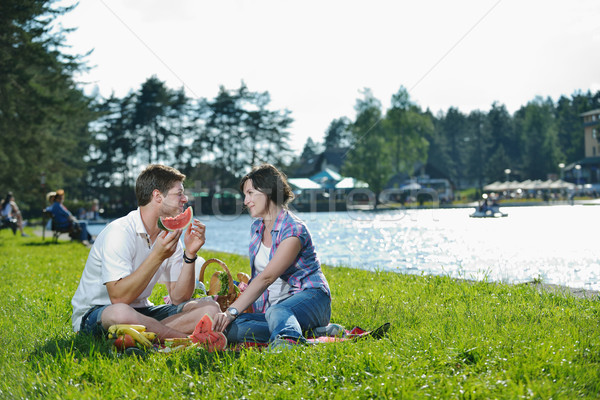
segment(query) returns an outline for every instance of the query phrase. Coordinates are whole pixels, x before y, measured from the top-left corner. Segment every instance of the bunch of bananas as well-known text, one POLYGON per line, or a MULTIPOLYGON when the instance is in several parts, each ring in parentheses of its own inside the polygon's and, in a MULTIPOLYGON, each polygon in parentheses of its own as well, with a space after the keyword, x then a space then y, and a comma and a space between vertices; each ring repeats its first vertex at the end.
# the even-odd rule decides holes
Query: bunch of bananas
POLYGON ((153 347, 152 342, 157 339, 157 333, 146 331, 146 327, 143 325, 117 324, 109 327, 108 332, 108 339, 115 339, 115 346, 119 348, 128 347, 127 342, 127 335, 133 340, 133 344, 144 351, 153 347))

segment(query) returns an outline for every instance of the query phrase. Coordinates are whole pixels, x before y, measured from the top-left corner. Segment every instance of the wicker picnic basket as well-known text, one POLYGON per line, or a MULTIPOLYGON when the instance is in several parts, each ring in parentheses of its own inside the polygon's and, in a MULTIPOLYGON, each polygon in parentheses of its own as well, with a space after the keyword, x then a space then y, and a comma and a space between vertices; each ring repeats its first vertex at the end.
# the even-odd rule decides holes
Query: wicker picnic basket
POLYGON ((227 293, 226 295, 219 295, 216 300, 219 304, 222 311, 226 311, 229 306, 236 300, 240 293, 236 290, 232 276, 229 269, 226 264, 222 261, 216 258, 212 258, 205 261, 201 268, 198 279, 200 282, 204 282, 204 274, 207 266, 213 263, 218 263, 224 271, 228 276, 228 281, 229 283, 227 293))

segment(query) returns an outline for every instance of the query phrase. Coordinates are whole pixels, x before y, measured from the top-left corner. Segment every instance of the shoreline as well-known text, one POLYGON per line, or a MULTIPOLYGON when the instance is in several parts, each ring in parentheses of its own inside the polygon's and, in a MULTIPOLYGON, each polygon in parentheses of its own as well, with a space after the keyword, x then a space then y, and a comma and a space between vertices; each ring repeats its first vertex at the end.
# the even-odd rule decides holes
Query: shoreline
MULTIPOLYGON (((292 208, 299 212, 308 213, 317 212, 341 212, 350 211, 354 212, 358 211, 369 212, 401 211, 414 210, 449 209, 471 209, 480 207, 477 201, 472 202, 456 203, 452 204, 444 203, 434 204, 430 203, 426 203, 422 205, 413 202, 408 204, 392 203, 379 204, 375 206, 372 204, 361 204, 349 205, 345 202, 338 202, 334 203, 326 202, 318 202, 314 204, 291 204, 292 208)), ((569 206, 582 205, 589 206, 600 205, 600 199, 581 199, 579 200, 554 200, 550 201, 536 200, 519 201, 503 200, 499 202, 499 208, 522 207, 534 207, 569 206)))
MULTIPOLYGON (((547 207, 551 206, 580 205, 591 206, 600 205, 600 199, 586 199, 584 200, 575 200, 571 201, 567 200, 541 201, 512 201, 508 200, 499 202, 499 207, 547 207)), ((381 205, 369 211, 375 211, 379 210, 383 211, 400 210, 434 209, 453 209, 476 208, 480 205, 475 200, 474 202, 451 204, 440 204, 436 207, 432 207, 431 205, 425 205, 421 206, 417 205, 401 206, 387 206, 381 205)))
MULTIPOLYGON (((568 294, 572 295, 573 297, 585 299, 595 299, 600 300, 600 291, 581 288, 575 288, 561 285, 553 284, 540 283, 532 281, 532 282, 509 284, 511 283, 493 282, 489 282, 496 284, 506 284, 515 286, 520 285, 525 285, 534 287, 540 292, 544 292, 563 295, 568 294)), ((33 234, 41 238, 43 233, 41 227, 36 227, 33 232, 33 234)), ((53 242, 51 231, 46 231, 46 241, 53 242)), ((58 240, 61 241, 71 241, 70 237, 67 235, 61 235, 58 240)), ((234 253, 229 253, 217 250, 205 249, 208 251, 212 251, 230 254, 236 254, 234 253)), ((323 264, 331 268, 337 268, 334 266, 323 264)), ((353 268, 349 266, 341 266, 347 268, 353 268)), ((471 282, 475 282, 477 281, 464 280, 471 282)), ((87 246, 86 247, 91 248, 91 246, 87 246)), ((393 273, 395 272, 389 271, 389 272, 393 273)))
POLYGON ((543 291, 552 293, 557 294, 562 294, 564 295, 566 291, 577 298, 592 299, 600 300, 600 291, 584 289, 582 288, 574 288, 552 284, 537 283, 531 282, 524 285, 530 285, 538 289, 538 291, 543 291))

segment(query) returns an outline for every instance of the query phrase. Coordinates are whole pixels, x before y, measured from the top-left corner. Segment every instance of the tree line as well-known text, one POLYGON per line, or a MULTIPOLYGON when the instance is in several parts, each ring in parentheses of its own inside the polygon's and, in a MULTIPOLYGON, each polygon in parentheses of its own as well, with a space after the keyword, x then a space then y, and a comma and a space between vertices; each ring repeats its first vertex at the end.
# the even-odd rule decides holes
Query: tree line
POLYGON ((87 68, 83 56, 70 56, 63 51, 65 36, 69 32, 52 25, 55 17, 71 10, 43 0, 5 0, 0 5, 0 130, 3 136, 0 151, 0 188, 3 194, 9 190, 14 192, 21 207, 35 217, 43 205, 45 191, 65 187, 69 198, 90 202, 94 197, 125 209, 136 206, 132 188, 138 171, 147 163, 162 162, 173 166, 187 174, 191 182, 200 181, 210 188, 235 188, 239 178, 251 166, 265 161, 275 164, 291 175, 313 155, 325 149, 343 149, 346 156, 341 173, 366 181, 374 192, 382 190, 394 175, 414 176, 416 164, 449 179, 458 187, 477 186, 502 178, 507 167, 521 179, 544 179, 548 173, 558 172, 558 164, 573 162, 584 157, 581 113, 600 107, 600 93, 578 92, 557 100, 535 98, 511 115, 501 103, 493 103, 489 111, 474 111, 466 114, 454 107, 434 115, 429 109, 423 110, 411 100, 408 92, 403 86, 392 96, 390 109, 385 110, 367 88, 356 102, 354 117, 340 116, 325 129, 322 144, 309 139, 301 155, 294 154, 290 147, 290 128, 293 122, 291 110, 273 110, 269 92, 252 91, 243 83, 236 89, 221 88, 214 99, 189 98, 182 89, 171 89, 156 76, 149 77, 139 88, 122 97, 86 95, 73 76, 87 68))
POLYGON ((356 119, 341 118, 333 122, 326 133, 325 147, 340 146, 336 138, 341 137, 348 149, 346 161, 342 169, 345 174, 367 181, 375 192, 382 190, 393 176, 401 172, 408 177, 417 175, 415 165, 423 165, 429 174, 449 179, 456 188, 474 187, 479 188, 492 181, 505 179, 505 170, 510 169, 512 179, 546 179, 549 174, 559 174, 559 163, 569 164, 584 158, 584 142, 582 113, 600 107, 600 92, 576 92, 570 97, 562 95, 556 103, 550 98, 536 97, 512 114, 501 103, 493 103, 487 112, 476 110, 466 114, 454 107, 435 115, 429 110, 423 110, 410 100, 409 92, 402 86, 392 97, 390 109, 383 111, 380 100, 374 98, 370 90, 364 90, 362 98, 358 99, 355 107, 356 119))

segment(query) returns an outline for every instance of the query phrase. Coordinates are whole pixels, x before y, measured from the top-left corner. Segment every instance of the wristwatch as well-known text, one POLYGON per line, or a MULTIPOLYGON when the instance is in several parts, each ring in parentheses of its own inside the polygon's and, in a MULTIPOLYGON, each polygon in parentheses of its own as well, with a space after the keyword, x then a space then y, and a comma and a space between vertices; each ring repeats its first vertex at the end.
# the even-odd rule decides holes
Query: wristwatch
POLYGON ((228 313, 236 319, 239 315, 239 311, 235 308, 233 307, 229 307, 227 310, 228 313))

